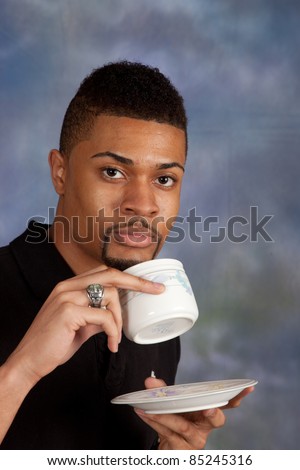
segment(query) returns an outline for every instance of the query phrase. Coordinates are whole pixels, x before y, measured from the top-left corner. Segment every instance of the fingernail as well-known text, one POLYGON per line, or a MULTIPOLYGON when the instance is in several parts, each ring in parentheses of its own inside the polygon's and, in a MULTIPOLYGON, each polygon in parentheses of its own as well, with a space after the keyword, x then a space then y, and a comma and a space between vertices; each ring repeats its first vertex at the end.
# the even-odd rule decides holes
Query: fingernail
POLYGON ((151 376, 152 378, 156 378, 155 372, 152 370, 151 372, 151 376))
POLYGON ((143 410, 134 408, 135 413, 141 416, 145 416, 146 415, 144 411, 143 410))
POLYGON ((158 283, 152 283, 154 288, 160 291, 166 290, 165 289, 165 288, 164 284, 158 283))

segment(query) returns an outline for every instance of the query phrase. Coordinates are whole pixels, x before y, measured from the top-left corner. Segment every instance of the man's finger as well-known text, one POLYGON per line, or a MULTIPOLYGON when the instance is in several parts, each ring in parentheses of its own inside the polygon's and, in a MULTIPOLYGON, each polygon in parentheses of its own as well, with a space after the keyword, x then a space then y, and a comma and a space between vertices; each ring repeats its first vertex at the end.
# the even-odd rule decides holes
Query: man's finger
POLYGON ((162 284, 153 282, 149 280, 126 273, 113 268, 108 268, 98 272, 85 274, 86 275, 77 276, 62 282, 57 285, 54 290, 54 295, 56 295, 62 291, 70 291, 86 289, 91 284, 97 283, 107 286, 123 289, 154 294, 158 294, 163 292, 166 287, 162 284))
POLYGON ((255 390, 255 388, 256 387, 252 386, 245 389, 235 397, 228 402, 230 403, 220 408, 222 409, 226 409, 235 408, 239 406, 240 406, 241 402, 244 398, 255 390))

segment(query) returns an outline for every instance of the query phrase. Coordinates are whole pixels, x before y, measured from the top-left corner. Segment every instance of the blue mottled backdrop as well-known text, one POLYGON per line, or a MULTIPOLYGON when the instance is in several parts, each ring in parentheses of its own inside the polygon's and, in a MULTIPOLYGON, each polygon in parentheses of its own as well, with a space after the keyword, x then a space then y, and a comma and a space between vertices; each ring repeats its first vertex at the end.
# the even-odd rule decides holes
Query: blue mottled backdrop
POLYGON ((169 76, 184 96, 189 118, 189 153, 180 215, 185 218, 191 208, 198 219, 194 225, 181 244, 169 242, 161 255, 178 257, 182 260, 190 277, 200 309, 200 316, 196 326, 182 337, 182 358, 177 383, 232 378, 256 378, 259 382, 254 394, 247 398, 241 408, 227 412, 227 425, 211 436, 208 448, 229 449, 299 449, 300 422, 299 389, 300 324, 299 317, 300 282, 299 222, 300 74, 300 3, 296 0, 151 0, 85 0, 2 0, 0 22, 0 138, 1 142, 0 205, 0 244, 5 244, 22 231, 31 216, 48 218, 48 207, 55 207, 57 199, 50 181, 47 159, 49 149, 57 146, 62 119, 67 105, 82 79, 94 68, 106 62, 121 59, 138 60, 158 67, 169 76), (259 224, 268 215, 272 216, 259 232, 259 224))

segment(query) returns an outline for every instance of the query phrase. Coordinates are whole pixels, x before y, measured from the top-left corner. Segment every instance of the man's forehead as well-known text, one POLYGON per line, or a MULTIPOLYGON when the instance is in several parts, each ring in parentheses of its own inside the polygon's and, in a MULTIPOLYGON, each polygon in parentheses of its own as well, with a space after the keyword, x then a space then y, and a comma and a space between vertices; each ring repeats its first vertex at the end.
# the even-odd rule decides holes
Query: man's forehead
POLYGON ((99 115, 95 124, 96 129, 103 129, 110 136, 119 139, 125 139, 134 137, 136 139, 148 137, 171 145, 179 145, 180 142, 186 145, 186 136, 184 130, 165 122, 159 122, 152 120, 146 120, 123 116, 115 116, 99 115))
POLYGON ((90 130, 85 139, 80 141, 73 148, 70 154, 76 158, 85 159, 104 152, 110 152, 125 158, 132 159, 136 162, 148 159, 149 165, 152 160, 159 164, 168 163, 174 161, 179 163, 184 166, 186 158, 186 142, 185 133, 183 130, 169 124, 161 123, 128 117, 105 115, 100 115, 95 120, 94 126, 90 130))
POLYGON ((168 133, 173 131, 181 133, 185 135, 184 129, 179 128, 166 121, 148 120, 136 117, 128 116, 117 115, 103 114, 99 114, 94 121, 94 126, 106 126, 110 127, 111 126, 115 129, 120 129, 124 127, 130 127, 135 128, 142 127, 146 129, 156 129, 156 132, 164 133, 168 133))

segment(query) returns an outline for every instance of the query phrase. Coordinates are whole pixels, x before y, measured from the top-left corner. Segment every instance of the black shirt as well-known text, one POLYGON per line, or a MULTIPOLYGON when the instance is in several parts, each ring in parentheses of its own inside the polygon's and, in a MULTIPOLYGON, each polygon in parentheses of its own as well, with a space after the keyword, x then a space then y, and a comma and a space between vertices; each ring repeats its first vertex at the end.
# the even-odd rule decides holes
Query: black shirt
MULTIPOLYGON (((174 383, 180 352, 179 338, 153 345, 137 345, 123 336, 118 353, 111 353, 107 347, 106 334, 100 333, 90 338, 68 362, 58 367, 51 373, 38 382, 25 399, 1 446, 2 449, 150 449, 156 438, 156 433, 142 421, 129 405, 113 405, 109 401, 117 395, 144 389, 144 381, 152 370, 169 385, 174 383)), ((73 272, 47 237, 47 226, 31 222, 27 230, 7 246, 0 248, 0 362, 1 365, 18 344, 46 299, 58 282, 74 276, 73 272)))

